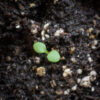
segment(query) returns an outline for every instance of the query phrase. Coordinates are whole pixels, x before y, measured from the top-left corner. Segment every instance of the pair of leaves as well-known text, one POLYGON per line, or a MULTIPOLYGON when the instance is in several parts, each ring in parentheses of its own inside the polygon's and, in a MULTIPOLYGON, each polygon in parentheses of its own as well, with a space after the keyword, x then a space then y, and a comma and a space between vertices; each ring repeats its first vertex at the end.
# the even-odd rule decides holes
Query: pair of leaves
POLYGON ((60 59, 60 55, 58 51, 54 50, 53 50, 49 52, 48 51, 44 43, 40 42, 37 42, 33 44, 33 48, 35 52, 41 54, 42 53, 46 53, 47 55, 48 62, 49 61, 55 63, 59 61, 60 59))

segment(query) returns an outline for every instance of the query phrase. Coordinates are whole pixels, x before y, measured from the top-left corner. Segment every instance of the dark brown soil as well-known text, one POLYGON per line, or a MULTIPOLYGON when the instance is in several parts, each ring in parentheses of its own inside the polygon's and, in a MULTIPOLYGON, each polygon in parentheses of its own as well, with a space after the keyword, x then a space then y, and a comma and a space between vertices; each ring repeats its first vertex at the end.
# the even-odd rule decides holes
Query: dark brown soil
POLYGON ((99 0, 58 0, 54 5, 54 0, 0 0, 0 100, 100 100, 100 62, 99 64, 100 56, 100 4, 99 0), (57 49, 61 56, 60 62, 56 63, 51 63, 47 61, 45 54, 38 55, 32 50, 32 45, 36 41, 40 41, 44 42, 49 50, 53 48, 57 49), (97 73, 96 78, 89 87, 85 87, 79 84, 77 80, 88 76, 91 71, 95 71, 97 73), (65 78, 63 76, 63 66, 67 66, 72 71, 72 75, 65 78), (46 71, 45 75, 41 77, 36 74, 37 68, 44 67, 46 71), (55 32, 60 29, 62 29, 65 31, 55 36, 55 32), (43 28, 46 23, 50 23, 50 24, 47 30, 43 28), (78 69, 82 69, 82 73, 78 76, 77 71, 78 69), (77 89, 73 91, 71 87, 77 85, 77 89), (45 31, 45 35, 41 37, 41 32, 45 31), (74 46, 75 50, 73 53, 71 50, 74 46), (68 90, 71 91, 67 94, 64 92, 68 90), (36 34, 32 31, 37 29, 36 34))

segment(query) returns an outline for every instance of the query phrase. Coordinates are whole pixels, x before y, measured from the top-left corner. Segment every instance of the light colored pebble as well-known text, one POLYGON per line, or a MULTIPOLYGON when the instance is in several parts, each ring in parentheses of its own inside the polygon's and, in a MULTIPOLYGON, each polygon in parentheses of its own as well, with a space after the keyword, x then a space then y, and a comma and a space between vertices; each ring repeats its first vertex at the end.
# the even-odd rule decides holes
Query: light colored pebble
POLYGON ((65 57, 63 56, 62 55, 61 60, 65 60, 65 57))
POLYGON ((94 61, 93 60, 91 57, 88 57, 88 60, 90 63, 94 61))
POLYGON ((67 68, 68 69, 65 69, 63 73, 63 77, 71 76, 72 74, 72 73, 71 69, 67 68))
POLYGON ((87 57, 90 57, 90 54, 87 54, 87 57))
POLYGON ((84 28, 80 28, 80 31, 84 32, 84 28))
POLYGON ((95 88, 93 87, 91 87, 91 91, 94 92, 95 90, 95 88))
POLYGON ((46 93, 44 91, 40 91, 40 94, 43 95, 46 93))
POLYGON ((72 57, 71 60, 74 64, 75 63, 77 62, 75 57, 72 57))
POLYGON ((93 43, 93 45, 97 45, 98 44, 98 40, 94 40, 93 43))
POLYGON ((34 3, 30 3, 29 6, 31 8, 36 6, 36 4, 34 3))
POLYGON ((7 56, 6 59, 6 61, 10 62, 11 61, 11 57, 9 56, 7 56))
POLYGON ((88 31, 87 29, 88 33, 91 33, 93 30, 92 26, 90 29, 89 27, 88 31))
POLYGON ((80 83, 81 81, 81 79, 79 77, 77 80, 77 83, 80 83))
POLYGON ((95 19, 93 20, 94 28, 97 24, 97 21, 95 19))
POLYGON ((77 72, 78 74, 82 74, 82 69, 78 69, 77 72))
POLYGON ((18 23, 18 25, 16 25, 16 29, 19 29, 21 27, 18 23))
POLYGON ((38 85, 36 85, 35 88, 37 91, 39 89, 38 85))
POLYGON ((35 24, 35 23, 32 19, 31 24, 32 22, 31 29, 31 33, 34 34, 38 33, 39 26, 35 24))
POLYGON ((96 46, 92 45, 91 47, 92 49, 96 49, 96 46))
POLYGON ((31 29, 31 33, 34 34, 38 33, 38 31, 35 27, 35 29, 31 29))
POLYGON ((62 68, 64 70, 68 67, 65 65, 63 65, 62 68))
POLYGON ((78 59, 80 56, 81 55, 77 55, 78 59))
POLYGON ((56 90, 56 94, 58 95, 62 95, 63 93, 64 92, 60 89, 58 90, 56 90))
POLYGON ((57 30, 54 34, 54 36, 60 36, 60 34, 64 33, 64 30, 61 28, 57 30))
POLYGON ((56 85, 56 84, 55 80, 51 80, 53 81, 50 81, 51 86, 53 89, 56 85))
POLYGON ((31 64, 32 63, 30 59, 27 60, 28 64, 31 64))
POLYGON ((97 87, 99 84, 99 82, 96 82, 97 87))
POLYGON ((45 37, 42 37, 43 42, 45 39, 45 37))
POLYGON ((59 0, 54 0, 54 4, 56 4, 58 1, 59 0))
POLYGON ((50 31, 50 29, 47 29, 48 34, 50 31))
POLYGON ((50 22, 49 22, 45 24, 43 28, 45 30, 47 30, 50 24, 50 22))
POLYGON ((40 63, 40 58, 39 57, 35 57, 35 61, 37 65, 38 64, 40 63))
POLYGON ((22 15, 24 16, 25 14, 26 13, 22 11, 21 14, 22 15))
POLYGON ((34 20, 30 20, 31 24, 34 24, 36 22, 34 20))
POLYGON ((64 95, 68 95, 70 93, 70 89, 68 89, 64 91, 64 95))
POLYGON ((41 35, 42 36, 46 35, 45 34, 45 30, 42 30, 41 35))
POLYGON ((93 70, 90 72, 90 76, 96 76, 97 74, 95 70, 93 70))
POLYGON ((77 89, 77 85, 74 85, 71 89, 73 90, 71 91, 76 91, 77 89))
POLYGON ((96 14, 96 16, 95 14, 96 19, 100 19, 100 16, 96 14))
POLYGON ((70 54, 73 54, 74 50, 75 52, 75 47, 71 47, 70 50, 70 54))
POLYGON ((96 36, 92 34, 88 37, 91 39, 94 39, 95 37, 96 36))
POLYGON ((47 38, 51 37, 47 34, 45 34, 45 37, 47 38))
POLYGON ((91 71, 89 75, 90 75, 90 79, 91 81, 95 81, 96 79, 97 74, 96 71, 91 71))
POLYGON ((40 76, 41 77, 45 75, 46 73, 46 71, 44 67, 38 67, 36 70, 36 75, 40 76))
POLYGON ((85 76, 87 77, 83 77, 80 83, 80 86, 87 88, 91 86, 90 77, 91 76, 85 76))

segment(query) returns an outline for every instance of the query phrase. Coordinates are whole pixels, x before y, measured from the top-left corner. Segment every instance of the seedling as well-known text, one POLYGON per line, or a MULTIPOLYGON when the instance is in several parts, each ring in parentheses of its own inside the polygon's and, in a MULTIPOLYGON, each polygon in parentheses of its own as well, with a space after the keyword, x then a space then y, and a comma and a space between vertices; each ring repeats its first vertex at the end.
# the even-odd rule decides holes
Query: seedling
POLYGON ((45 44, 41 42, 38 42, 34 43, 33 47, 35 52, 40 54, 41 53, 46 53, 47 51, 45 44))
POLYGON ((48 61, 55 63, 59 61, 60 60, 60 56, 58 52, 59 51, 53 50, 52 51, 48 53, 47 57, 48 61))
POLYGON ((33 44, 33 48, 35 52, 40 54, 43 53, 47 54, 47 57, 48 61, 55 63, 59 61, 60 59, 60 55, 58 51, 54 50, 53 50, 49 52, 47 49, 45 44, 41 42, 36 42, 33 44))

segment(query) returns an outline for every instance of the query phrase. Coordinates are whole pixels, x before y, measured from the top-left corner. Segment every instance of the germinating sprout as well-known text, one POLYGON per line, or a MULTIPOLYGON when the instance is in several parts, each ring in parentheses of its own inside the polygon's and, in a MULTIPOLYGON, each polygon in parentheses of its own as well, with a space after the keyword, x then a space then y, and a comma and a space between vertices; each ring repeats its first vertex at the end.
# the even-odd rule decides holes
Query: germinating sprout
POLYGON ((45 44, 41 42, 36 42, 33 44, 33 48, 35 52, 40 54, 43 53, 47 54, 47 57, 48 61, 53 62, 51 63, 55 63, 59 61, 60 61, 60 55, 58 51, 57 50, 53 50, 49 52, 47 49, 45 44))

